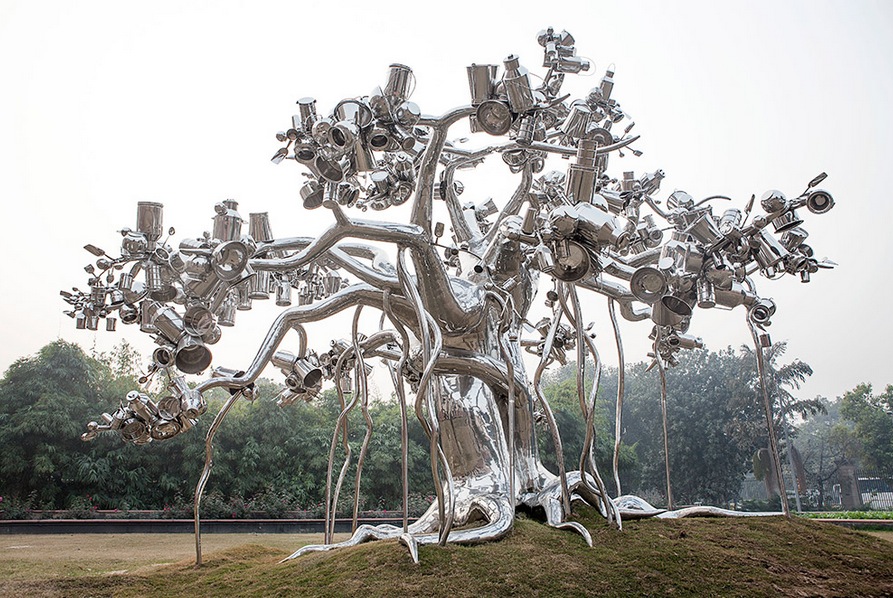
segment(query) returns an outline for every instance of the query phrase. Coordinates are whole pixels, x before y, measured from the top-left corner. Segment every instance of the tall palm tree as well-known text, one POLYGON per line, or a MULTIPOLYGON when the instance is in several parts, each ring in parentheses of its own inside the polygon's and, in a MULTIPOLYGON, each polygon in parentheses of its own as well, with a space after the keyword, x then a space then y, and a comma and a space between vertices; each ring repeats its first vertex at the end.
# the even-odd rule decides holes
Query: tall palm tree
MULTIPOLYGON (((778 362, 787 349, 787 341, 781 341, 771 345, 764 350, 765 378, 773 413, 773 423, 776 430, 781 430, 784 439, 785 449, 795 491, 795 498, 798 512, 802 510, 799 496, 805 485, 805 472, 800 454, 791 442, 791 436, 796 430, 793 421, 794 413, 804 418, 825 411, 819 398, 811 399, 798 399, 791 392, 797 390, 813 372, 812 368, 806 363, 797 359, 781 366, 778 362)), ((769 494, 780 491, 774 469, 771 465, 771 455, 769 449, 760 448, 754 456, 755 473, 764 480, 769 494)), ((756 357, 753 349, 748 346, 742 346, 742 355, 744 359, 755 361, 756 357)))

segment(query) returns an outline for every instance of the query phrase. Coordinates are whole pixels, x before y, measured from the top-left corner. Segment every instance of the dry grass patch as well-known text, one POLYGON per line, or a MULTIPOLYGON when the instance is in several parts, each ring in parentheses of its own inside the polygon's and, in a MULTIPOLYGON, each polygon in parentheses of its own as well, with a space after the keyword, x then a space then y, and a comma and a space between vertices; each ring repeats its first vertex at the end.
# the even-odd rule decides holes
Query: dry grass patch
POLYGON ((889 542, 893 542, 893 531, 886 531, 864 530, 859 530, 863 533, 885 540, 889 542))

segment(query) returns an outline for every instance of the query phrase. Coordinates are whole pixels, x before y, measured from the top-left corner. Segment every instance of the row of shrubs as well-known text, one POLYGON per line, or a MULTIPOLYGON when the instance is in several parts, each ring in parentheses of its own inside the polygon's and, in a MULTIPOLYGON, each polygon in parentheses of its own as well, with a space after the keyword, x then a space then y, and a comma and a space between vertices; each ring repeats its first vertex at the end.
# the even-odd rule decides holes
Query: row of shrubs
MULTIPOLYGON (((191 519, 193 515, 192 497, 179 497, 172 503, 157 510, 131 509, 126 505, 111 510, 98 508, 95 498, 88 495, 72 499, 67 509, 53 510, 34 508, 30 500, 17 500, 0 497, 0 519, 12 520, 61 519, 191 519)), ((301 505, 286 492, 267 491, 248 499, 236 496, 228 498, 218 491, 212 491, 203 497, 201 505, 201 517, 211 519, 312 519, 325 517, 325 504, 301 505)), ((361 518, 387 518, 402 517, 402 505, 386 505, 379 501, 376 505, 361 495, 359 506, 361 518)), ((410 517, 418 517, 425 512, 433 501, 433 496, 415 493, 409 495, 408 513, 410 517)), ((340 517, 351 517, 353 512, 353 496, 340 496, 336 515, 340 517)))

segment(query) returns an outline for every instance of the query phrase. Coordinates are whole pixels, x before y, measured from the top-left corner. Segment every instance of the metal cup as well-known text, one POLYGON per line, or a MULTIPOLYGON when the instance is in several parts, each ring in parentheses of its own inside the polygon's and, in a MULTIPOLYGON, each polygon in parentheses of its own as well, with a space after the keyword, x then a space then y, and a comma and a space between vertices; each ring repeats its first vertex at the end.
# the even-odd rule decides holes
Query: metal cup
POLYGON ((317 146, 311 142, 305 142, 301 143, 296 143, 294 149, 295 159, 300 163, 307 165, 311 165, 317 156, 317 146))
POLYGON ((386 195, 390 188, 390 174, 386 171, 380 170, 374 172, 370 175, 370 179, 374 187, 375 195, 386 195))
POLYGON ((250 310, 252 306, 252 300, 250 296, 250 282, 247 281, 237 286, 238 298, 237 310, 244 311, 250 310))
POLYGON ((233 327, 235 323, 236 311, 238 301, 238 292, 231 290, 226 297, 217 310, 217 323, 221 326, 233 327))
POLYGON ((160 367, 167 367, 173 364, 174 360, 174 356, 172 351, 172 347, 168 346, 156 348, 153 354, 153 362, 160 367))
POLYGON ((704 245, 709 246, 723 239, 723 237, 710 214, 705 212, 702 216, 687 228, 686 227, 685 232, 704 245))
POLYGON ((274 238, 270 225, 269 216, 266 211, 261 213, 249 213, 249 235, 257 242, 263 242, 272 241, 274 238))
POLYGON ((116 289, 110 289, 109 292, 109 304, 113 307, 120 305, 125 302, 126 298, 123 291, 116 289))
POLYGON ((313 162, 312 169, 314 173, 328 181, 333 182, 339 182, 343 180, 345 175, 345 165, 336 160, 330 160, 326 159, 321 156, 317 156, 313 162))
POLYGON ((793 210, 783 213, 772 220, 771 223, 776 233, 783 233, 798 226, 803 223, 803 220, 799 218, 795 210, 793 210))
POLYGON ((561 130, 570 137, 575 138, 582 138, 586 132, 592 113, 590 109, 584 104, 574 104, 571 108, 570 112, 561 125, 561 130))
POLYGON ((475 125, 487 133, 496 136, 500 136, 505 134, 510 130, 513 120, 510 108, 507 104, 497 100, 487 100, 478 106, 475 116, 475 125))
POLYGON ((135 323, 139 320, 140 316, 138 309, 132 306, 125 305, 120 308, 119 313, 121 321, 126 324, 131 324, 135 323))
POLYGON ((703 348, 703 342, 701 338, 686 334, 674 333, 666 339, 667 343, 674 347, 678 348, 691 350, 703 348))
POLYGON ((218 342, 222 336, 222 330, 219 326, 215 326, 201 337, 203 342, 207 345, 214 344, 218 342))
POLYGON ((389 71, 388 80, 384 89, 384 95, 391 101, 392 105, 398 104, 404 101, 411 95, 414 78, 411 68, 405 65, 394 63, 389 66, 389 71))
POLYGON ((355 202, 359 195, 359 189, 354 180, 352 179, 336 184, 332 183, 333 191, 332 196, 339 205, 346 206, 352 206, 355 202))
POLYGON ((182 426, 178 421, 168 420, 160 420, 154 424, 150 432, 152 438, 156 440, 165 440, 173 437, 179 434, 182 430, 182 426))
POLYGON ((304 388, 310 388, 315 386, 321 381, 323 374, 322 370, 315 361, 307 358, 296 359, 293 365, 293 370, 302 384, 304 388))
POLYGON ((223 241, 230 241, 239 239, 241 236, 241 228, 243 221, 236 210, 238 205, 237 201, 232 199, 228 199, 214 206, 216 214, 214 218, 213 233, 213 238, 223 241))
POLYGON ((740 225, 742 218, 742 211, 736 208, 731 208, 724 211, 719 223, 719 230, 723 233, 729 233, 740 225))
POLYGON ((303 207, 308 210, 315 209, 323 205, 324 187, 317 181, 312 180, 305 183, 300 190, 300 195, 303 203, 303 207))
POLYGON ((467 67, 467 73, 472 105, 475 106, 494 97, 495 93, 496 76, 498 68, 497 65, 488 64, 482 65, 473 64, 467 67))
POLYGON ((410 128, 417 124, 421 117, 421 111, 418 105, 413 102, 405 101, 396 107, 394 114, 396 122, 405 127, 410 128))
POLYGON ((291 372, 293 365, 297 357, 289 351, 281 350, 275 352, 271 359, 270 363, 275 367, 279 368, 284 372, 291 372))
POLYGON ((193 305, 186 309, 183 320, 186 331, 197 336, 201 336, 213 329, 215 323, 213 314, 206 307, 199 305, 193 305))
POLYGON ((672 326, 681 323, 683 319, 691 315, 692 311, 689 305, 679 298, 673 295, 664 295, 659 301, 655 302, 652 308, 652 321, 661 326, 672 326))
POLYGON ((817 214, 822 214, 828 212, 835 204, 832 196, 827 191, 821 190, 814 190, 808 195, 806 203, 807 209, 811 212, 817 214))
POLYGON ((123 291, 127 291, 132 290, 132 286, 134 281, 134 275, 128 272, 125 272, 120 275, 118 284, 118 288, 123 291))
POLYGON ((539 270, 545 273, 551 273, 555 268, 555 260, 553 255, 548 246, 540 244, 537 247, 534 254, 534 262, 539 270))
POLYGON ((159 415, 165 419, 172 420, 179 416, 182 411, 182 406, 181 399, 179 396, 169 395, 162 398, 157 404, 159 415))
POLYGON ((254 276, 250 281, 250 290, 249 295, 250 299, 255 299, 260 300, 269 299, 270 288, 271 284, 271 273, 268 271, 257 271, 254 276))
POLYGON ((531 83, 527 71, 520 65, 518 56, 514 55, 510 55, 504 61, 505 72, 502 80, 508 102, 513 112, 519 114, 523 113, 533 108, 535 104, 535 100, 531 83))
POLYGON ((311 97, 305 97, 298 100, 297 102, 299 109, 299 115, 301 123, 301 128, 306 132, 310 131, 317 118, 316 107, 316 100, 311 97))
POLYGON ((392 151, 397 148, 396 140, 393 137, 385 128, 375 127, 367 134, 367 143, 370 149, 376 151, 392 151))
POLYGON ((781 261, 789 254, 787 250, 773 235, 764 230, 760 230, 754 238, 756 242, 756 252, 754 257, 761 268, 766 269, 775 265, 781 261))
POLYGON ((790 251, 794 251, 798 247, 805 241, 808 236, 808 232, 802 228, 796 227, 785 232, 781 239, 781 243, 790 251))
POLYGON ((575 241, 565 240, 555 244, 553 253, 555 260, 555 267, 552 275, 565 282, 575 282, 585 276, 589 271, 591 265, 591 261, 588 251, 580 244, 575 241))
POLYGON ((167 339, 172 342, 177 342, 185 333, 185 326, 181 317, 174 309, 157 302, 147 302, 145 312, 148 317, 158 332, 167 339))
POLYGON ((328 134, 327 138, 328 144, 338 149, 340 153, 344 153, 354 146, 359 136, 359 127, 353 122, 348 120, 338 121, 338 122, 328 130, 328 134))
POLYGON ((279 280, 276 285, 276 305, 282 307, 290 306, 292 302, 291 295, 292 287, 290 281, 286 280, 279 280))
POLYGON ((698 307, 705 308, 711 308, 715 307, 716 303, 715 291, 713 283, 706 278, 700 277, 697 283, 698 307))
POLYGON ((667 289, 667 281, 665 276, 659 269, 649 266, 642 266, 635 271, 631 277, 629 282, 631 291, 636 298, 645 303, 652 304, 664 295, 667 289))
POLYGON ((137 217, 136 230, 144 234, 150 242, 156 241, 163 235, 163 204, 155 202, 138 202, 137 207, 137 217))
POLYGON ((330 271, 324 274, 322 278, 323 287, 326 295, 331 295, 339 291, 341 288, 342 278, 336 273, 338 272, 330 271))
POLYGON ((151 293, 163 290, 164 284, 160 265, 152 261, 144 264, 146 283, 146 290, 151 293))

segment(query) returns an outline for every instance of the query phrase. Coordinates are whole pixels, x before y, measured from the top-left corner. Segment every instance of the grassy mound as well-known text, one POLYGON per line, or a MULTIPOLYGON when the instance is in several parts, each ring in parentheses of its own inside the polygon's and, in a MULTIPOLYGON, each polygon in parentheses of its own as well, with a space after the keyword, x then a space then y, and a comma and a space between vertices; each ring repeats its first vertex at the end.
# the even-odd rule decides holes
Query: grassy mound
POLYGON ((799 519, 765 518, 627 521, 623 533, 608 529, 600 518, 587 509, 577 518, 593 532, 594 548, 589 549, 577 534, 552 529, 532 519, 519 518, 511 535, 503 541, 476 546, 423 547, 420 551, 420 565, 413 564, 405 547, 394 542, 375 542, 346 550, 312 554, 284 564, 277 563, 287 552, 254 544, 206 555, 204 567, 197 569, 187 561, 138 573, 60 579, 24 580, 16 583, 17 595, 222 596, 467 596, 520 595, 565 596, 592 595, 720 595, 725 596, 790 595, 794 596, 893 595, 893 553, 889 542, 836 526, 799 519))

